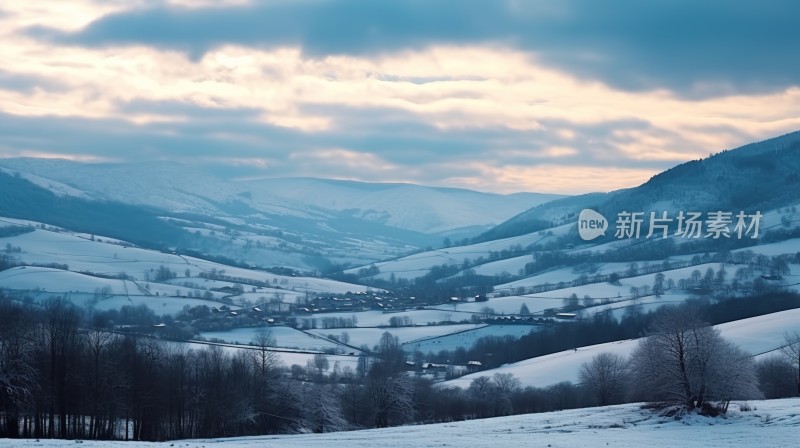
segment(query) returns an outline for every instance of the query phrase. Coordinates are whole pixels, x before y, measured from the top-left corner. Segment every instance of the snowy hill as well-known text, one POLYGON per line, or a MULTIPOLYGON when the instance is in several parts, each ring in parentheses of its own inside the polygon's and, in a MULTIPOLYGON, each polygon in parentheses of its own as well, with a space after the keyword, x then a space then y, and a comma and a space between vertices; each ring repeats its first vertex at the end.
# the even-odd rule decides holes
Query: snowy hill
MULTIPOLYGON (((570 350, 530 359, 488 370, 467 375, 443 384, 468 388, 472 380, 481 376, 491 376, 496 373, 511 373, 521 381, 523 386, 545 387, 564 381, 578 382, 578 373, 582 364, 589 361, 595 356, 604 352, 611 352, 627 357, 637 346, 638 340, 618 341, 570 350)), ((755 356, 771 353, 783 345, 784 332, 800 331, 800 308, 784 311, 726 323, 717 326, 723 336, 755 356)))
MULTIPOLYGON (((44 191, 88 209, 94 205, 115 203, 148 208, 146 213, 157 213, 192 236, 179 240, 185 247, 263 266, 281 266, 302 270, 326 269, 329 264, 365 264, 426 247, 440 245, 445 237, 456 239, 471 237, 531 207, 562 196, 527 193, 500 195, 457 189, 435 188, 406 184, 383 184, 303 178, 252 180, 229 180, 173 162, 159 162, 120 164, 86 164, 57 159, 16 158, 0 160, 0 173, 20 197, 41 197, 44 191)), ((30 210, 0 196, 0 210, 17 218, 43 220, 48 210, 30 210)), ((79 227, 81 212, 68 222, 73 229, 79 227)), ((93 232, 111 234, 116 228, 101 229, 93 232)), ((93 225, 102 227, 104 220, 94 220, 93 225)), ((45 202, 31 200, 26 201, 49 207, 45 202)), ((178 245, 178 236, 172 236, 173 245, 178 245)))
MULTIPOLYGON (((199 213, 231 213, 229 205, 236 204, 251 208, 253 212, 319 218, 331 213, 344 213, 353 217, 381 223, 393 227, 425 233, 438 233, 470 227, 495 225, 526 209, 563 196, 528 193, 505 195, 492 194, 460 189, 436 188, 407 184, 381 184, 306 178, 247 180, 226 180, 205 172, 172 162, 155 162, 135 164, 83 164, 64 160, 20 158, 16 159, 0 159, 0 166, 12 171, 53 181, 54 188, 66 185, 75 189, 66 194, 90 196, 99 199, 155 206, 170 211, 183 211, 199 213)), ((51 186, 43 180, 40 185, 51 186)))
POLYGON ((241 295, 248 301, 278 295, 291 303, 306 294, 337 293, 365 291, 367 287, 322 278, 284 275, 232 266, 193 257, 135 247, 126 242, 98 235, 88 235, 38 223, 0 217, 0 228, 19 228, 23 233, 0 238, 13 260, 26 265, 0 271, 0 289, 23 295, 34 295, 39 301, 54 296, 66 296, 79 306, 93 305, 100 309, 118 308, 124 305, 145 304, 159 314, 175 314, 188 305, 204 304, 211 306, 220 304, 209 300, 218 300, 227 295, 212 291, 238 282, 256 286, 241 295), (221 272, 234 281, 207 278, 210 272, 221 272), (161 269, 174 274, 174 278, 159 279, 157 273, 161 269))
MULTIPOLYGON (((493 238, 517 235, 540 229, 543 221, 558 224, 568 221, 574 221, 581 209, 592 208, 609 217, 623 210, 648 212, 652 210, 668 212, 721 210, 725 211, 754 210, 768 210, 789 205, 796 205, 798 201, 797 191, 800 186, 800 177, 796 174, 800 168, 800 131, 721 152, 702 160, 689 161, 654 176, 642 186, 607 193, 583 195, 563 199, 538 206, 522 213, 490 231, 482 238, 493 238)), ((610 225, 613 236, 614 224, 613 219, 610 225)))
POLYGON ((435 188, 409 184, 382 184, 307 178, 286 178, 236 182, 234 186, 244 190, 244 195, 251 195, 256 204, 278 199, 290 203, 302 204, 329 211, 344 213, 358 218, 381 223, 389 226, 426 233, 441 233, 453 231, 463 228, 495 225, 514 215, 524 208, 560 198, 560 195, 525 193, 506 195, 483 193, 463 189, 435 188))
POLYGON ((775 400, 751 401, 745 409, 734 403, 725 419, 690 415, 678 420, 671 417, 661 417, 641 408, 641 404, 631 404, 524 415, 438 424, 319 434, 273 435, 217 439, 205 439, 157 442, 133 442, 0 439, 0 447, 29 448, 51 448, 74 447, 77 441, 87 448, 112 447, 139 448, 156 448, 176 446, 191 448, 211 447, 228 448, 273 448, 322 446, 334 448, 362 448, 391 447, 395 448, 450 447, 469 448, 533 446, 566 448, 579 446, 629 448, 646 446, 652 448, 671 448, 686 443, 692 446, 708 448, 737 446, 778 448, 796 446, 797 428, 800 424, 800 398, 775 400))

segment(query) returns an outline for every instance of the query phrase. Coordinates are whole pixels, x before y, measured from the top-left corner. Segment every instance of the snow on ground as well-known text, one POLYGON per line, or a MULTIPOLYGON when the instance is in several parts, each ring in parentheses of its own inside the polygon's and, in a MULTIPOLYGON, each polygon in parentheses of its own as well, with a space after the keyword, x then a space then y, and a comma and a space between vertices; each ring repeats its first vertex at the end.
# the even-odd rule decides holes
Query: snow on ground
POLYGON ((610 274, 614 272, 626 272, 630 263, 615 262, 613 263, 594 263, 590 266, 586 266, 585 270, 577 269, 573 266, 555 269, 522 279, 507 283, 495 286, 494 290, 504 290, 508 289, 512 290, 518 287, 525 287, 537 285, 550 284, 557 284, 560 282, 568 282, 578 278, 580 275, 585 274, 590 278, 594 275, 599 274, 603 275, 610 274))
POLYGON ((130 276, 144 280, 145 272, 163 265, 177 272, 183 273, 190 264, 180 256, 143 249, 106 243, 103 237, 96 237, 95 241, 72 234, 38 229, 24 234, 0 239, 0 241, 22 248, 22 252, 14 255, 27 263, 38 263, 42 264, 55 263, 67 265, 71 271, 87 271, 107 275, 116 275, 123 272, 130 276))
MULTIPOLYGON (((490 376, 496 373, 512 373, 526 386, 544 387, 564 381, 578 382, 578 372, 581 365, 596 355, 605 352, 611 352, 627 357, 638 345, 638 340, 624 340, 578 348, 529 359, 485 371, 475 373, 443 383, 444 384, 467 388, 473 379, 482 376, 490 376)), ((757 355, 777 349, 783 344, 783 334, 788 331, 800 331, 800 309, 794 309, 717 325, 722 335, 753 355, 757 355)))
MULTIPOLYGON (((584 285, 554 290, 536 294, 536 296, 549 297, 569 297, 574 292, 580 299, 587 295, 595 299, 606 298, 616 298, 630 296, 631 287, 639 288, 643 286, 652 287, 657 273, 651 273, 620 279, 618 285, 613 285, 607 282, 591 283, 584 285)), ((560 269, 551 273, 544 274, 501 285, 495 287, 495 291, 512 290, 518 287, 541 285, 547 283, 556 284, 562 281, 568 282, 580 276, 571 272, 571 269, 560 269)), ((689 279, 693 271, 698 270, 703 276, 709 267, 716 272, 721 268, 721 263, 706 263, 693 266, 663 271, 665 285, 670 279, 677 283, 681 279, 689 279)), ((621 263, 610 263, 610 268, 607 272, 624 272, 627 268, 627 264, 619 270, 621 263)), ((728 266, 729 279, 735 271, 735 267, 728 266)), ((588 276, 591 280, 593 274, 588 276)), ((639 263, 640 268, 644 265, 639 263)))
POLYGON ((308 314, 307 317, 319 320, 326 318, 350 318, 352 315, 356 317, 358 327, 376 327, 389 325, 389 320, 393 317, 409 317, 414 325, 423 325, 434 324, 442 322, 460 322, 464 320, 469 321, 474 313, 470 312, 453 311, 452 306, 449 306, 442 309, 411 310, 387 313, 377 310, 353 312, 343 312, 321 313, 308 314))
POLYGON ((738 345, 744 350, 755 355, 766 353, 775 350, 783 344, 785 332, 800 331, 800 309, 794 309, 747 319, 725 323, 718 325, 722 335, 738 345))
MULTIPOLYGON (((186 306, 206 305, 210 307, 219 306, 221 302, 185 297, 191 289, 165 284, 101 278, 57 269, 24 266, 10 269, 0 272, 0 287, 23 291, 30 291, 29 295, 40 302, 52 297, 66 297, 79 306, 93 306, 98 310, 120 309, 124 306, 146 305, 158 315, 167 314, 176 315, 186 306), (97 297, 105 287, 111 296, 106 298, 97 297), (182 297, 174 297, 175 293, 180 293, 182 297), (142 294, 147 291, 147 295, 142 294)), ((232 306, 233 310, 240 307, 232 306)))
POLYGON ((529 254, 520 256, 491 262, 483 264, 474 268, 475 273, 478 275, 493 276, 505 273, 516 276, 517 275, 522 275, 524 272, 525 265, 533 261, 533 257, 529 254))
POLYGON ((305 350, 322 351, 326 349, 333 349, 342 348, 341 345, 287 326, 273 326, 271 327, 257 327, 237 328, 227 331, 219 331, 201 332, 199 335, 207 340, 217 339, 234 344, 248 344, 253 341, 256 335, 260 331, 267 330, 275 340, 275 347, 289 348, 305 350))
POLYGON ((388 327, 382 328, 354 328, 322 329, 308 330, 316 335, 326 336, 330 334, 339 335, 343 332, 347 332, 349 336, 349 345, 358 347, 364 344, 371 348, 378 343, 383 333, 388 332, 397 338, 401 344, 411 341, 424 338, 446 335, 472 329, 480 328, 484 324, 456 324, 452 325, 442 325, 403 327, 392 328, 388 327))
POLYGON ((515 314, 519 313, 522 305, 525 304, 531 313, 538 313, 550 308, 560 308, 563 304, 562 298, 547 298, 536 296, 509 296, 507 297, 493 298, 486 302, 473 302, 459 303, 455 305, 439 305, 434 308, 443 311, 453 311, 473 313, 481 313, 484 308, 491 308, 496 314, 515 314))
POLYGON ((542 327, 533 325, 487 325, 482 327, 441 336, 412 341, 405 343, 403 348, 408 352, 419 351, 423 353, 433 352, 436 353, 442 350, 453 351, 460 347, 467 349, 473 346, 476 341, 482 337, 495 336, 503 337, 507 335, 516 338, 529 334, 532 331, 537 331, 542 327))
MULTIPOLYGON (((393 273, 398 278, 415 278, 426 274, 431 267, 439 265, 461 265, 465 259, 474 260, 481 257, 488 259, 491 252, 499 252, 503 250, 507 250, 513 246, 519 246, 525 248, 532 245, 543 244, 553 240, 558 236, 567 233, 571 224, 550 229, 553 234, 549 236, 542 232, 538 232, 514 237, 469 245, 438 249, 420 253, 385 262, 373 263, 381 270, 381 276, 385 277, 393 273)), ((346 273, 357 274, 360 268, 354 268, 346 271, 346 273)))
POLYGON ((637 340, 627 340, 625 341, 618 341, 579 348, 575 351, 569 350, 529 359, 506 365, 493 369, 474 373, 442 383, 443 385, 456 386, 466 389, 474 379, 483 376, 491 376, 497 373, 511 373, 520 380, 523 386, 546 387, 563 381, 578 382, 578 370, 582 364, 591 360, 595 355, 605 352, 615 353, 626 357, 633 351, 637 344, 637 340))
POLYGON ((112 294, 123 294, 127 292, 125 282, 121 280, 100 278, 63 270, 28 266, 22 266, 9 269, 0 272, 0 288, 6 288, 20 290, 41 290, 58 293, 77 292, 91 292, 106 287, 110 288, 112 294))
POLYGON ((613 317, 619 321, 633 307, 639 307, 638 311, 642 313, 647 313, 665 305, 678 305, 693 297, 691 294, 680 292, 668 291, 660 297, 657 297, 652 295, 633 300, 631 299, 593 306, 576 312, 584 318, 608 311, 613 317))
POLYGON ((800 238, 796 238, 778 242, 753 246, 732 251, 733 252, 737 252, 750 250, 756 254, 762 254, 767 256, 771 256, 787 254, 795 254, 800 252, 800 238))
MULTIPOLYGON (((223 265, 200 259, 121 245, 119 241, 99 236, 84 235, 65 231, 37 230, 16 236, 0 238, 0 243, 21 249, 12 256, 27 264, 58 265, 59 269, 28 266, 9 269, 0 273, 0 288, 23 293, 41 301, 54 296, 66 296, 78 306, 88 306, 97 300, 96 293, 114 296, 98 305, 97 309, 108 309, 143 303, 149 306, 158 314, 176 314, 186 305, 218 305, 218 303, 185 298, 190 294, 197 296, 208 293, 202 289, 232 286, 231 282, 212 281, 198 277, 203 273, 215 271, 234 278, 267 283, 271 288, 257 288, 254 294, 251 286, 245 283, 246 299, 257 302, 278 297, 291 304, 305 294, 336 293, 367 291, 368 287, 319 278, 283 276, 266 272, 223 265), (175 279, 163 282, 149 281, 162 266, 178 275, 175 279), (102 277, 125 277, 131 280, 102 277)), ((24 221, 0 218, 0 224, 27 225, 24 221)), ((211 298, 220 299, 226 294, 210 292, 211 298)))
POLYGON ((261 271, 229 266, 191 257, 114 244, 112 240, 99 236, 94 239, 69 233, 37 229, 31 232, 11 237, 0 238, 0 242, 21 248, 21 252, 13 255, 26 263, 48 264, 53 263, 67 265, 71 271, 82 271, 113 276, 123 273, 141 281, 163 266, 173 271, 180 277, 184 277, 187 268, 191 277, 198 277, 202 273, 222 270, 226 276, 265 282, 284 289, 328 293, 343 293, 349 291, 366 291, 368 287, 319 278, 283 276, 261 271))
MULTIPOLYGON (((310 360, 315 356, 316 351, 296 351, 280 348, 270 351, 275 354, 277 360, 285 367, 289 367, 296 364, 305 367, 310 360)), ((243 350, 254 350, 252 346, 229 344, 216 344, 196 342, 181 342, 163 341, 163 343, 180 350, 203 350, 207 349, 211 346, 219 346, 221 349, 229 354, 234 354, 243 350)), ((340 368, 349 367, 356 371, 358 360, 358 352, 354 352, 354 355, 344 354, 339 354, 335 355, 329 354, 325 355, 328 360, 330 365, 328 373, 332 371, 337 363, 340 368)))
MULTIPOLYGON (((206 305, 208 308, 221 306, 220 302, 194 298, 182 297, 152 296, 131 295, 129 296, 116 296, 106 299, 98 301, 93 307, 99 311, 105 311, 113 309, 119 310, 124 306, 134 306, 145 305, 153 311, 157 316, 166 315, 177 316, 187 305, 191 307, 206 305)), ((240 307, 233 305, 227 305, 233 310, 239 310, 240 307)))
MULTIPOLYGON (((688 446, 708 448, 725 448, 733 446, 783 448, 797 445, 797 436, 800 425, 800 398, 747 402, 752 410, 742 411, 739 403, 732 404, 726 416, 717 418, 689 415, 679 420, 659 416, 650 411, 642 409, 640 404, 629 404, 595 408, 588 408, 448 423, 320 434, 274 435, 216 439, 204 439, 158 442, 129 442, 83 441, 81 445, 87 448, 111 447, 142 448, 182 447, 189 448, 284 448, 321 446, 333 448, 370 448, 381 447, 404 448, 439 447, 475 448, 496 447, 535 447, 570 448, 574 447, 655 448, 671 448, 677 446, 688 446)), ((26 440, 0 439, 0 448, 56 448, 75 447, 77 442, 70 440, 26 440)))

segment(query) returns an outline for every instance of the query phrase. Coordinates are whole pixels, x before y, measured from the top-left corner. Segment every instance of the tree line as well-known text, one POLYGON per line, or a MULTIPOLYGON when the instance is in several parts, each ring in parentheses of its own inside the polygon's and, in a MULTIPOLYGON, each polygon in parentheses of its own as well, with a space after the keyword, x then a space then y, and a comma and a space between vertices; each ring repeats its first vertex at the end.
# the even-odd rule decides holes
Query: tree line
MULTIPOLYGON (((150 440, 223 437, 294 432, 322 432, 417 423, 430 423, 546 411, 635 400, 673 403, 683 409, 708 408, 724 411, 730 400, 763 396, 770 398, 800 394, 800 337, 787 338, 782 357, 773 357, 757 363, 703 322, 716 323, 707 317, 725 313, 739 317, 754 300, 734 299, 710 305, 697 302, 630 317, 621 325, 604 314, 591 321, 552 326, 514 342, 513 338, 486 338, 471 349, 448 354, 450 363, 459 362, 456 358, 490 360, 487 364, 511 362, 530 346, 525 358, 591 344, 587 341, 647 336, 629 359, 617 359, 607 354, 582 367, 579 384, 564 382, 544 388, 525 387, 511 374, 498 374, 476 377, 467 388, 442 386, 426 376, 414 373, 423 358, 416 354, 412 366, 398 339, 386 331, 375 346, 359 357, 355 368, 330 363, 324 353, 312 357, 306 366, 284 366, 271 348, 275 343, 267 329, 256 334, 249 349, 230 350, 217 346, 198 348, 132 333, 116 333, 95 325, 102 320, 57 297, 40 305, 0 299, 0 437, 150 440)), ((786 293, 783 300, 763 301, 758 311, 770 311, 797 303, 797 295, 786 293)))

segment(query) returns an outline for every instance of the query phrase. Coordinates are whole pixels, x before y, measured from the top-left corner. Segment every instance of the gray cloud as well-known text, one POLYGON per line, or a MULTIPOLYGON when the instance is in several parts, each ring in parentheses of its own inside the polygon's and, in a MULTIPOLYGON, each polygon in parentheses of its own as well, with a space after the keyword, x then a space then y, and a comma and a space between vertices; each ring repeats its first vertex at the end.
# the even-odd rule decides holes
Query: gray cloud
POLYGON ((18 91, 28 93, 37 88, 52 91, 61 91, 66 89, 65 85, 55 80, 46 77, 29 74, 19 74, 10 72, 0 69, 0 89, 18 91))
POLYGON ((666 88, 686 97, 710 97, 735 93, 769 92, 800 84, 800 58, 792 57, 800 40, 800 27, 796 27, 800 4, 791 0, 769 0, 761 3, 742 0, 659 0, 653 1, 623 0, 611 3, 588 0, 565 0, 541 2, 482 0, 458 0, 385 2, 370 0, 312 0, 292 2, 259 2, 247 7, 192 9, 151 8, 108 15, 73 33, 38 27, 29 29, 28 34, 53 41, 90 46, 136 43, 183 51, 196 58, 218 45, 232 43, 264 47, 299 44, 308 55, 348 54, 367 55, 438 44, 502 43, 536 55, 546 63, 585 78, 596 79, 615 87, 632 91, 666 88))
MULTIPOLYGON (((91 157, 134 162, 142 161, 171 160, 203 168, 223 177, 284 177, 288 176, 345 177, 375 181, 391 179, 441 186, 444 178, 478 176, 483 174, 471 163, 477 161, 500 168, 513 165, 526 167, 555 163, 562 166, 613 166, 619 168, 644 168, 659 171, 683 161, 636 161, 615 155, 613 132, 621 129, 655 131, 647 122, 639 120, 615 121, 601 124, 577 125, 563 121, 544 121, 544 130, 517 131, 501 128, 443 130, 421 121, 410 113, 391 109, 324 106, 326 114, 336 117, 336 125, 329 131, 311 133, 265 124, 259 120, 260 111, 247 109, 218 109, 198 107, 177 102, 138 101, 118 104, 120 115, 155 113, 187 118, 176 122, 139 125, 118 119, 92 119, 72 117, 26 117, 0 113, 0 156, 16 156, 28 151, 91 157), (335 165, 339 161, 317 157, 317 151, 340 147, 356 153, 371 154, 392 165, 391 172, 370 171, 358 166, 335 165), (540 151, 546 147, 568 145, 576 148, 579 153, 554 159, 540 151), (571 128, 575 134, 574 140, 568 140, 549 129, 571 128), (240 160, 261 159, 267 162, 265 167, 240 160), (503 149, 515 149, 510 154, 503 149)), ((321 112, 323 106, 308 105, 321 112)))

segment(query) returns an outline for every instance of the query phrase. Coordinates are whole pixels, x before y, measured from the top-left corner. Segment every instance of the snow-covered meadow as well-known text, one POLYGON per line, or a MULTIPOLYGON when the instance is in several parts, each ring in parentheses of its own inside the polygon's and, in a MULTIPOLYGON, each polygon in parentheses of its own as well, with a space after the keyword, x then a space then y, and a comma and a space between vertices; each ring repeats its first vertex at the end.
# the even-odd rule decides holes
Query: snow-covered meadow
MULTIPOLYGON (((523 386, 546 387, 564 381, 578 382, 578 373, 581 365, 600 353, 609 352, 627 357, 637 346, 639 340, 633 339, 583 347, 528 359, 489 370, 473 373, 442 384, 467 388, 474 379, 481 376, 491 376, 496 373, 511 373, 520 380, 523 386)), ((716 326, 720 330, 722 337, 726 338, 754 356, 767 354, 776 350, 784 344, 784 332, 800 331, 800 308, 784 311, 721 324, 716 326)))
MULTIPOLYGON (((679 419, 660 416, 642 408, 640 404, 630 404, 457 422, 319 434, 273 435, 232 438, 184 440, 161 442, 134 442, 80 441, 80 446, 90 448, 110 447, 143 448, 181 447, 190 448, 282 448, 322 446, 333 448, 371 448, 380 447, 403 448, 438 447, 476 448, 493 447, 535 447, 568 448, 580 447, 651 448, 672 448, 678 446, 717 448, 740 446, 751 448, 782 448, 796 446, 800 419, 800 398, 752 401, 741 407, 742 403, 734 403, 726 416, 717 418, 689 415, 679 419)), ((63 448, 76 446, 76 440, 60 440, 0 439, 0 448, 63 448)))
POLYGON ((430 337, 406 342, 402 347, 408 352, 419 351, 423 353, 433 352, 435 353, 443 350, 454 351, 460 347, 467 348, 472 347, 478 339, 485 337, 492 336, 500 337, 507 336, 511 336, 515 339, 528 334, 532 331, 537 331, 542 327, 534 325, 486 325, 478 328, 470 329, 436 337, 430 337))

